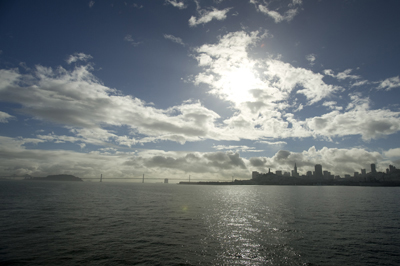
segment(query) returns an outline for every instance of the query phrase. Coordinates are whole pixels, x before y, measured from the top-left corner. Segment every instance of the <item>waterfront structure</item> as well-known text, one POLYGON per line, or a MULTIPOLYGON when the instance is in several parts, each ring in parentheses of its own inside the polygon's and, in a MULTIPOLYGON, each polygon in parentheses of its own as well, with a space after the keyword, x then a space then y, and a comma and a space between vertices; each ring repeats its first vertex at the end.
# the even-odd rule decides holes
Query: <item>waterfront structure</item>
POLYGON ((164 181, 165 184, 168 184, 168 178, 165 178, 164 181))

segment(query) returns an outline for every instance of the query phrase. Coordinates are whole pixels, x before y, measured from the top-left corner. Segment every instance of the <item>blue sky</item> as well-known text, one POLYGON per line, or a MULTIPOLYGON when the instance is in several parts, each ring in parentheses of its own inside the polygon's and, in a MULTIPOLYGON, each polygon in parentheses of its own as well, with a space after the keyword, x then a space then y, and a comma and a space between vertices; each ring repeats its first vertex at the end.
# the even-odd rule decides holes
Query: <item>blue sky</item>
POLYGON ((296 162, 300 173, 312 170, 316 163, 322 164, 324 169, 339 175, 367 169, 375 162, 379 171, 384 171, 390 163, 400 168, 400 93, 400 39, 398 11, 399 1, 240 0, 71 1, 52 1, 1 1, 0 10, 0 175, 27 174, 38 176, 61 173, 72 174, 82 177, 98 177, 101 173, 110 177, 138 177, 144 173, 151 177, 186 177, 228 180, 233 176, 244 179, 250 178, 250 171, 291 170, 296 162))

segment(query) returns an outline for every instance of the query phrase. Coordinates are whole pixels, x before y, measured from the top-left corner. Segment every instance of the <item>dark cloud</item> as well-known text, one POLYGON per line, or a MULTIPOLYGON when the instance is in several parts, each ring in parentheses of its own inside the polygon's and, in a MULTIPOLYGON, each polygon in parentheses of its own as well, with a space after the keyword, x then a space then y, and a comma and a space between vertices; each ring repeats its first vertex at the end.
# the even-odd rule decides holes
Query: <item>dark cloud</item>
POLYGON ((291 153, 288 151, 281 150, 273 157, 276 158, 278 161, 287 159, 290 155, 291 153))
POLYGON ((253 157, 248 161, 250 161, 250 165, 254 167, 262 167, 266 164, 267 160, 264 158, 257 158, 253 157))

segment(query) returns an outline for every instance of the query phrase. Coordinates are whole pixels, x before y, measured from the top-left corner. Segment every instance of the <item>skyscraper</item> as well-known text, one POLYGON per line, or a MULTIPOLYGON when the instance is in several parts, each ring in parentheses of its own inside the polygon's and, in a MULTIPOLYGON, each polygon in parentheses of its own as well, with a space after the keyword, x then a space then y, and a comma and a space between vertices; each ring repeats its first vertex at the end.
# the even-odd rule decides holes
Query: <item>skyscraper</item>
POLYGON ((316 164, 315 167, 315 177, 317 177, 322 178, 323 174, 322 169, 322 165, 318 164, 316 164))
POLYGON ((376 173, 376 168, 375 164, 371 164, 371 173, 376 173))
POLYGON ((361 169, 361 174, 365 176, 366 174, 366 169, 361 169))
POLYGON ((292 176, 294 177, 298 177, 299 175, 297 171, 297 166, 295 162, 294 170, 292 172, 292 176))

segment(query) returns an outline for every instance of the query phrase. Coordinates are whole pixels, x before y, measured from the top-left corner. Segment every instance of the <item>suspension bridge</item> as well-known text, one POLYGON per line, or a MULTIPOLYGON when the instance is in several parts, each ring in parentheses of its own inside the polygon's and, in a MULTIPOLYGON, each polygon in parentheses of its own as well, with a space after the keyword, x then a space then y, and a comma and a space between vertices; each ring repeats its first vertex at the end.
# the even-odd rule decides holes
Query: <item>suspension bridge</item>
MULTIPOLYGON (((227 182, 227 180, 216 180, 191 178, 190 174, 189 177, 175 178, 155 177, 150 176, 150 177, 144 174, 140 177, 104 177, 101 173, 100 178, 91 177, 93 178, 82 178, 80 179, 87 180, 98 180, 99 182, 103 182, 103 180, 109 180, 107 181, 116 180, 141 180, 143 184, 144 182, 145 184, 145 180, 158 180, 163 181, 168 180, 168 181, 172 180, 177 181, 200 182, 202 181, 213 182, 227 182)), ((232 178, 232 183, 233 181, 233 176, 232 178)))
MULTIPOLYGON (((150 176, 144 174, 140 177, 103 177, 103 174, 101 174, 100 177, 80 177, 80 179, 85 180, 92 181, 98 180, 99 182, 103 182, 103 180, 108 181, 137 180, 141 180, 144 184, 146 180, 149 181, 155 181, 159 180, 165 182, 166 180, 171 181, 177 181, 194 182, 226 182, 230 180, 215 180, 205 179, 191 178, 191 176, 178 178, 180 177, 171 178, 159 177, 150 176)), ((10 175, 8 176, 0 176, 0 179, 15 179, 19 180, 24 179, 30 179, 33 177, 29 175, 10 175)), ((232 178, 232 183, 233 181, 233 176, 232 178)))

